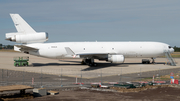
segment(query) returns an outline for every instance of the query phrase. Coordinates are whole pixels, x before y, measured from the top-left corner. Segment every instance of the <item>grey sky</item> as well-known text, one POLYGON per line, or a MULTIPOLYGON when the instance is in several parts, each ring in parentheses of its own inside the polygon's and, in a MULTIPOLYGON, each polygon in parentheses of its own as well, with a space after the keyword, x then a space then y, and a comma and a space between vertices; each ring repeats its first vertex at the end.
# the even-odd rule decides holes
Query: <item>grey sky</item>
POLYGON ((17 43, 6 41, 5 38, 5 33, 16 32, 14 25, 8 13, 17 13, 21 15, 37 32, 49 32, 49 42, 86 41, 149 41, 154 41, 163 42, 169 44, 173 46, 180 46, 180 40, 179 42, 180 32, 180 1, 178 0, 129 0, 0 0, 0 43, 7 44, 15 44, 17 43))

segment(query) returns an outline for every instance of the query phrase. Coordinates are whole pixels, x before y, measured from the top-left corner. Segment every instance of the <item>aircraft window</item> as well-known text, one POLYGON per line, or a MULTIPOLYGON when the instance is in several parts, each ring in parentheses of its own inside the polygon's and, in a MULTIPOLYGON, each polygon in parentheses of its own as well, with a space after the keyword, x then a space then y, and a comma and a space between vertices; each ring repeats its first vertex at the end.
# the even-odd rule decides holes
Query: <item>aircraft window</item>
POLYGON ((51 48, 57 48, 57 46, 51 46, 51 48))
POLYGON ((171 48, 173 47, 169 46, 167 47, 171 48))

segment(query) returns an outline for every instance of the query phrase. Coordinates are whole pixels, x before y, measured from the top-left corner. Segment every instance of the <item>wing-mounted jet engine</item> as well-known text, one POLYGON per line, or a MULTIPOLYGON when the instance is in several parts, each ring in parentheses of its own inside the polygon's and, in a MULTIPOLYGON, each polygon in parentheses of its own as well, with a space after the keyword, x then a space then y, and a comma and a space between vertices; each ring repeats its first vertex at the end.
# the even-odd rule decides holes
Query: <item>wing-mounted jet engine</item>
POLYGON ((48 33, 44 32, 36 32, 22 17, 18 14, 10 14, 11 17, 18 32, 12 33, 6 33, 6 40, 7 40, 19 43, 35 43, 44 42, 48 40, 48 33))
POLYGON ((123 55, 108 55, 108 60, 107 61, 114 63, 124 63, 124 59, 125 60, 123 55))

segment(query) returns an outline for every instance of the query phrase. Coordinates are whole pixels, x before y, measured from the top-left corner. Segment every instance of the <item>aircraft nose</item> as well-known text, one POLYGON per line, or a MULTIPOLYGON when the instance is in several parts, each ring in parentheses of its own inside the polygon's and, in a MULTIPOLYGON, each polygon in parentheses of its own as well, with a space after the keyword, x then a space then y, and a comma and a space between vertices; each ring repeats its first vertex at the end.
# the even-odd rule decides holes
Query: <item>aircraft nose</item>
POLYGON ((172 48, 168 50, 171 52, 169 53, 173 53, 174 51, 174 49, 172 48))

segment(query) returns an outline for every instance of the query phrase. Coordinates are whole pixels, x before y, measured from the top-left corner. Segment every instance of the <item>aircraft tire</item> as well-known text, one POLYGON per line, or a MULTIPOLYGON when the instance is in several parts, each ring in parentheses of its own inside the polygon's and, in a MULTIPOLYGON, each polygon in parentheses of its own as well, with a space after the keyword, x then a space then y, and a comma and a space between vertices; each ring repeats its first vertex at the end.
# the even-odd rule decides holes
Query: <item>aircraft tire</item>
POLYGON ((92 65, 92 63, 87 64, 91 67, 92 65))
POLYGON ((92 65, 96 67, 98 65, 95 63, 92 65))
POLYGON ((87 64, 83 61, 80 63, 83 65, 87 64))

